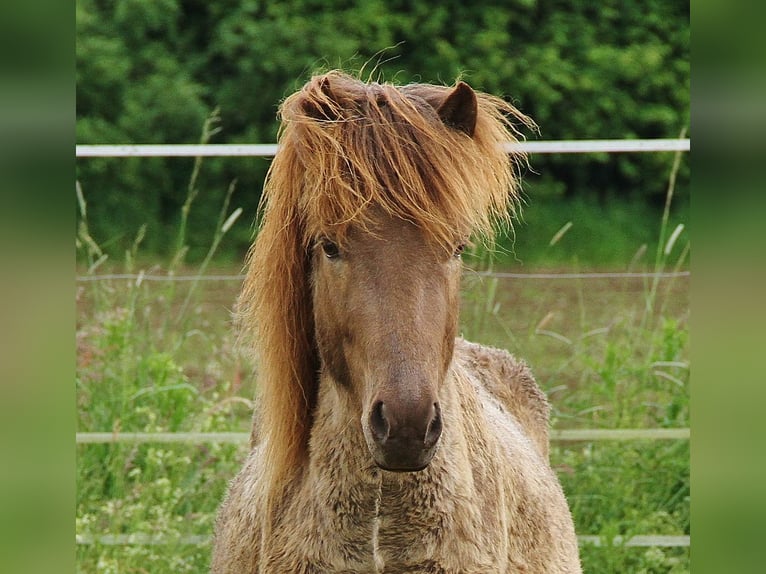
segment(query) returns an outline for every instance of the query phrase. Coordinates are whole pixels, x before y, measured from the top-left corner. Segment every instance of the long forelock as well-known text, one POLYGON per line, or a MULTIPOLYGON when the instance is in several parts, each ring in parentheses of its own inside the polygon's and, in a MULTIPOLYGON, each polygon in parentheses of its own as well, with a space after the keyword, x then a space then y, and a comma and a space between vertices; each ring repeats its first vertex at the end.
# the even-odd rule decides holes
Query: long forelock
POLYGON ((280 109, 283 125, 280 141, 282 160, 269 177, 274 188, 286 188, 277 178, 289 178, 301 188, 298 207, 306 227, 306 242, 324 234, 341 241, 352 226, 367 226, 375 211, 372 207, 414 223, 447 248, 459 237, 470 233, 491 238, 496 222, 508 222, 517 198, 517 182, 513 172, 514 159, 502 145, 515 140, 512 120, 525 118, 503 100, 477 93, 479 106, 476 129, 473 137, 444 125, 439 119, 433 105, 445 97, 452 88, 426 85, 412 85, 400 88, 387 84, 366 84, 339 74, 329 74, 332 97, 328 97, 317 78, 286 100, 280 109), (317 117, 316 109, 324 110, 325 117, 317 117))

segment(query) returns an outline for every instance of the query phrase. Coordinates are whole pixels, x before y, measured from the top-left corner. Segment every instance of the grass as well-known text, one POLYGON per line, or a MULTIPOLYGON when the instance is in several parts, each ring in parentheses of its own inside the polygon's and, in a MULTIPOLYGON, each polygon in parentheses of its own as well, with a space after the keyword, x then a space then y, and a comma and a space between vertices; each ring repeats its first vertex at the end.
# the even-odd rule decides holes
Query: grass
MULTIPOLYGON (((490 270, 494 264, 486 252, 478 250, 466 257, 461 333, 476 341, 505 348, 528 361, 553 405, 552 425, 557 428, 672 428, 689 426, 689 395, 688 278, 655 280, 639 278, 552 280, 491 278, 469 270, 490 270)), ((237 352, 229 315, 239 287, 237 282, 205 281, 162 283, 138 279, 78 283, 77 293, 77 334, 76 409, 78 431, 249 431, 254 382, 251 365, 237 352)), ((210 537, 215 515, 230 479, 236 474, 245 454, 244 444, 77 445, 76 533, 86 537, 129 534, 163 536, 172 542, 168 545, 78 544, 77 571, 82 573, 207 572, 210 544, 174 544, 171 540, 190 535, 210 537)), ((579 534, 607 537, 655 534, 689 535, 689 445, 687 441, 645 441, 554 443, 551 458, 567 494, 579 534)), ((585 572, 689 572, 689 549, 582 545, 581 552, 585 572)), ((663 217, 655 259, 626 260, 617 270, 662 271, 685 267, 688 250, 687 236, 670 217, 663 217)), ((122 261, 110 269, 134 273, 184 274, 186 246, 181 235, 176 255, 165 268, 139 265, 141 231, 122 261)), ((88 232, 85 200, 78 194, 82 216, 77 237, 82 274, 95 273, 111 265, 88 232)), ((226 202, 204 264, 193 271, 204 275, 222 238, 237 217, 226 202)), ((559 235, 550 247, 562 246, 577 225, 559 235)), ((551 240, 561 228, 551 230, 551 240)))
MULTIPOLYGON (((652 257, 660 244, 659 233, 662 225, 658 214, 661 210, 638 200, 620 200, 604 205, 592 199, 577 198, 569 200, 542 199, 524 207, 522 216, 515 226, 515 237, 501 237, 497 261, 504 266, 570 268, 577 266, 583 269, 607 268, 624 270, 634 255, 640 260, 652 257)), ((688 225, 689 215, 689 198, 681 197, 669 214, 668 226, 670 233, 681 221, 688 225)))

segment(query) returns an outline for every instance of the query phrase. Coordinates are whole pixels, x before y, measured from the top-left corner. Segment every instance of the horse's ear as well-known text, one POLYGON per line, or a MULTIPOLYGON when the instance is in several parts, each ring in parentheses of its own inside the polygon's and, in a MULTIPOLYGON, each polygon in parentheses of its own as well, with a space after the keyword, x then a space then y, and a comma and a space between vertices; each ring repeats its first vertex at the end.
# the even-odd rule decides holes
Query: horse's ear
POLYGON ((326 120, 333 121, 338 119, 338 116, 332 90, 330 86, 330 82, 328 76, 324 76, 318 80, 319 85, 309 90, 303 103, 303 109, 307 116, 319 120, 326 120))
POLYGON ((472 137, 475 131, 477 116, 477 100, 476 95, 471 87, 466 83, 461 81, 457 85, 447 96, 437 109, 437 113, 444 124, 452 128, 462 131, 472 137))

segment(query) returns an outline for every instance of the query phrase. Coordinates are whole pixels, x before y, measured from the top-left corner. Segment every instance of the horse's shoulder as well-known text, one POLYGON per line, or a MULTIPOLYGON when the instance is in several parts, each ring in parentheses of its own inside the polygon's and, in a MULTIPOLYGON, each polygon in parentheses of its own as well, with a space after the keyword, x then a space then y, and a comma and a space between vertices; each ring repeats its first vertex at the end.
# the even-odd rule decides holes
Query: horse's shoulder
POLYGON ((547 398, 536 382, 531 370, 526 363, 504 350, 469 342, 462 339, 456 339, 456 353, 461 361, 493 396, 512 413, 524 430, 538 447, 543 456, 547 458, 549 447, 548 427, 550 407, 547 398))

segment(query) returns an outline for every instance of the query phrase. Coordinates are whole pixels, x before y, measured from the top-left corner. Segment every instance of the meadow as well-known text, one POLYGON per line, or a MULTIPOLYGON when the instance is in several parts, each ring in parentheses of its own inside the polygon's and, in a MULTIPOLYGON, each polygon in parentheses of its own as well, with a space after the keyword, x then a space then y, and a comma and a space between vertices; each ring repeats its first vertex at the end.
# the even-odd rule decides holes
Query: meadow
MULTIPOLYGON (((238 347, 230 317, 240 281, 210 277, 239 274, 241 265, 215 265, 214 252, 233 220, 225 205, 208 256, 193 266, 185 265, 183 225, 175 257, 159 263, 141 255, 142 230, 121 262, 108 261, 89 233, 86 216, 81 218, 78 239, 77 325, 76 410, 78 432, 249 432, 252 400, 257 390, 257 371, 238 347), (129 278, 95 279, 106 272, 129 274, 129 278), (156 277, 193 277, 183 281, 156 281, 156 277)), ((496 272, 519 271, 512 258, 478 248, 465 256, 461 332, 468 339, 507 349, 528 361, 553 406, 553 429, 685 428, 689 426, 689 277, 617 276, 558 278, 496 276, 496 272)), ((246 444, 214 443, 77 444, 76 571, 84 573, 207 572, 215 514, 230 479, 235 475, 246 453, 246 444), (132 544, 114 537, 133 535, 132 544)), ((553 442, 551 456, 570 503, 578 534, 602 536, 602 545, 581 544, 584 572, 689 572, 689 547, 636 547, 607 543, 618 536, 690 534, 689 441, 683 440, 553 442)), ((610 271, 649 272, 687 270, 688 241, 663 218, 657 251, 638 249, 636 256, 610 271)), ((570 267, 533 270, 560 273, 578 271, 570 267)), ((85 215, 86 203, 80 194, 80 210, 85 215)))

